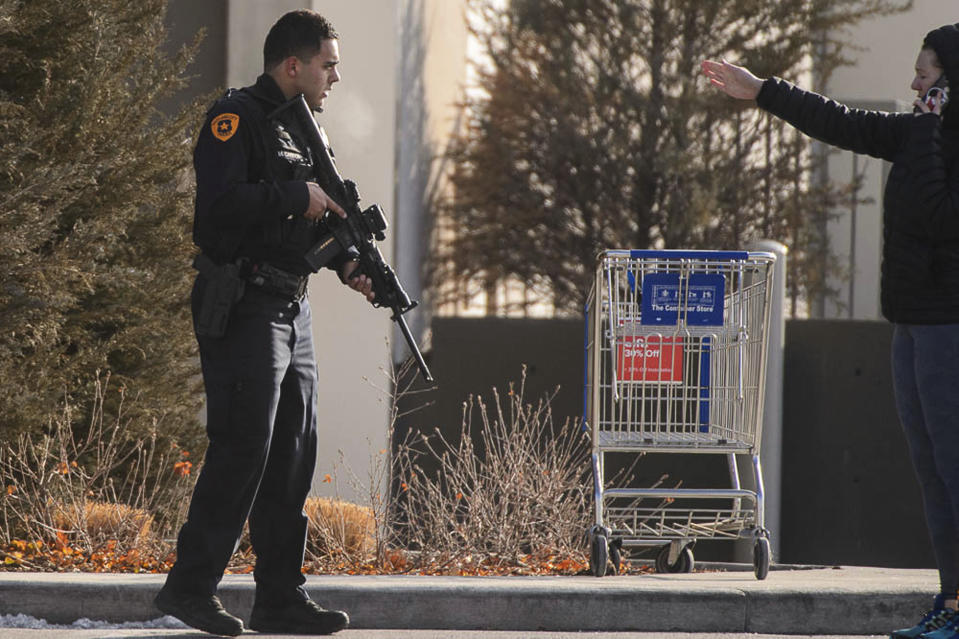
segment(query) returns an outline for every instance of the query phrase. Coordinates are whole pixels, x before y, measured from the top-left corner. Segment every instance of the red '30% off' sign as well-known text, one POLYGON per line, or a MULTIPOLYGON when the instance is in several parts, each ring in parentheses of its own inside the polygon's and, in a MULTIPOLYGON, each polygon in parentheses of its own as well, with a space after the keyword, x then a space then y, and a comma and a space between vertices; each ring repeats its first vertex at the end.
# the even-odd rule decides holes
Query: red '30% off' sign
POLYGON ((617 381, 650 382, 668 382, 679 383, 683 381, 683 337, 640 336, 624 336, 617 346, 617 381))

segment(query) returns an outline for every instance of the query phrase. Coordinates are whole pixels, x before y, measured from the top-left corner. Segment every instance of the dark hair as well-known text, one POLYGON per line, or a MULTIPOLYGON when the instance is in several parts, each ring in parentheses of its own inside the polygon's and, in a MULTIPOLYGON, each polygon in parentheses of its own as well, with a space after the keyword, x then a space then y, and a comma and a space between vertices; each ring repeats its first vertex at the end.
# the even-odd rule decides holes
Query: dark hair
POLYGON ((283 15, 270 29, 264 42, 264 70, 268 71, 290 56, 295 56, 306 62, 318 53, 324 40, 338 39, 338 34, 328 20, 317 12, 303 9, 289 12, 283 15))
POLYGON ((933 53, 933 60, 931 61, 934 66, 941 69, 945 67, 940 60, 937 52, 933 46, 924 42, 921 50, 927 50, 933 53))

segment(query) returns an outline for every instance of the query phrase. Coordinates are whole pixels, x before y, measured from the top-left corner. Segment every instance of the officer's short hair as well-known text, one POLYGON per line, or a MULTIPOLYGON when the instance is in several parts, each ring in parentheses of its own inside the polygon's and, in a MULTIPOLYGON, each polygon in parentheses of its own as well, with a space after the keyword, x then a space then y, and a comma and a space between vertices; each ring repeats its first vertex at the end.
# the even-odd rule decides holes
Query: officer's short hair
POLYGON ((287 12, 274 24, 268 33, 264 45, 264 70, 268 71, 290 56, 295 56, 307 62, 319 52, 324 40, 338 39, 339 35, 328 20, 317 12, 304 9, 287 12))

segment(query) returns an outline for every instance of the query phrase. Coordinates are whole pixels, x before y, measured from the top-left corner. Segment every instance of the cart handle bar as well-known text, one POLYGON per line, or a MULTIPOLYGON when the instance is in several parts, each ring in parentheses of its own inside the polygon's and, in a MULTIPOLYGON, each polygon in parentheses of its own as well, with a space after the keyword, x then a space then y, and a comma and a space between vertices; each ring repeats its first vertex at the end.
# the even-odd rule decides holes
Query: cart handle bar
MULTIPOLYGON (((683 259, 698 260, 743 261, 750 258, 750 253, 746 251, 677 250, 650 250, 632 249, 621 253, 627 253, 630 259, 675 260, 683 259)), ((610 250, 606 254, 613 254, 620 253, 620 251, 610 250)))

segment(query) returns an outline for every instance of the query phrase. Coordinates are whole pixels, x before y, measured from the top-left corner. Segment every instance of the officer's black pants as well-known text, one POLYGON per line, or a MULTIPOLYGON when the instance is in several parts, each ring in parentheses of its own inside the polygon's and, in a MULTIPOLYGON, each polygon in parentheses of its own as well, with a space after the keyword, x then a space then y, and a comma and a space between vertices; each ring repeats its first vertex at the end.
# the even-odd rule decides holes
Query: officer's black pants
MULTIPOLYGON (((240 537, 244 522, 249 518, 251 541, 257 557, 255 573, 258 600, 274 601, 304 597, 302 567, 308 521, 302 509, 311 485, 317 449, 315 409, 317 378, 311 330, 311 314, 307 299, 294 303, 250 287, 233 311, 224 338, 197 337, 207 400, 207 432, 210 444, 193 495, 187 519, 178 537, 177 560, 167 579, 167 588, 201 595, 214 593, 240 537)), ((199 276, 193 292, 194 322, 205 281, 199 276)))

